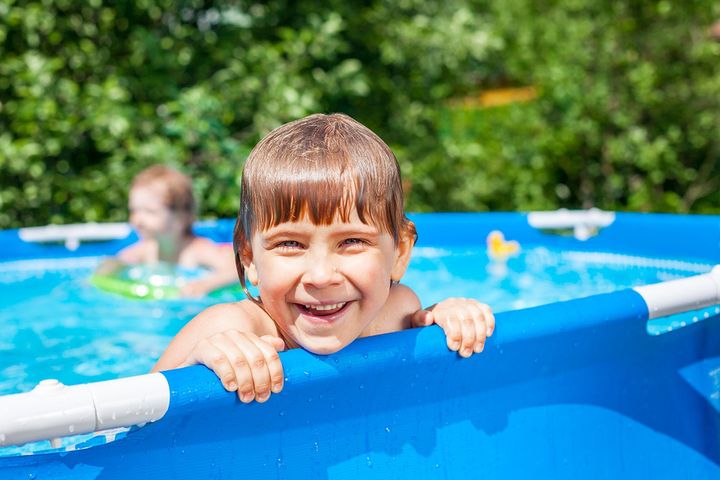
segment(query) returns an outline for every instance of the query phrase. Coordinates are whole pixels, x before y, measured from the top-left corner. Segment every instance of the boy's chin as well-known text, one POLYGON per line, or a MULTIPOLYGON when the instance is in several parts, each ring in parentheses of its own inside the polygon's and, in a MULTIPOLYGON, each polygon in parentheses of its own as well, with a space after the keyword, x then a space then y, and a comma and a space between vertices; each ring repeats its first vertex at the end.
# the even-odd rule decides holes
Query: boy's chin
POLYGON ((324 339, 325 341, 320 342, 316 341, 304 342, 298 342, 299 345, 305 350, 318 355, 328 355, 336 353, 346 347, 348 344, 337 339, 332 339, 332 341, 327 341, 331 339, 324 339))

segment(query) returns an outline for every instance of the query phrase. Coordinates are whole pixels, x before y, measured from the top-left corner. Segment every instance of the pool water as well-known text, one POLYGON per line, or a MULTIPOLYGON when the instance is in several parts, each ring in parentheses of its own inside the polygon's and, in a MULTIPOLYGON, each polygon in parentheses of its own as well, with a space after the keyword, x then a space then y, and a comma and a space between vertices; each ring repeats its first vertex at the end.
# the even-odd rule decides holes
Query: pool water
MULTIPOLYGON (((171 339, 184 324, 203 309, 219 301, 233 301, 235 297, 159 301, 130 299, 98 290, 89 283, 89 277, 103 257, 28 260, 0 263, 0 384, 0 395, 31 390, 41 380, 54 377, 67 384, 104 380, 148 372, 171 339)), ((403 282, 413 288, 426 306, 448 297, 457 296, 472 297, 488 304, 497 312, 522 308, 703 273, 711 270, 711 265, 688 261, 673 261, 599 253, 556 251, 544 247, 524 249, 518 256, 499 262, 490 260, 484 250, 462 248, 454 249, 417 248, 403 282)), ((658 324, 656 331, 672 328, 684 319, 658 324)))

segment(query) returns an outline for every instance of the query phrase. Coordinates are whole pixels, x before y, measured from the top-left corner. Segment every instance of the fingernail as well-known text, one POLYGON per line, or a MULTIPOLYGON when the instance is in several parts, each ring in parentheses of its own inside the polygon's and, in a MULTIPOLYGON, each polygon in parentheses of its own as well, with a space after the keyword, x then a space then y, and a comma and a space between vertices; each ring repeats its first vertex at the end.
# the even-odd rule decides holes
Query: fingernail
POLYGON ((263 402, 267 400, 269 398, 270 394, 269 392, 264 392, 266 393, 259 394, 257 395, 256 400, 259 402, 263 402))
POLYGON ((465 348, 462 350, 462 354, 464 357, 468 357, 472 355, 472 349, 468 348, 465 348))
POLYGON ((460 342, 458 341, 456 341, 451 343, 451 349, 454 350, 458 350, 460 347, 460 342))
POLYGON ((237 384, 234 382, 229 382, 226 387, 228 391, 235 391, 237 388, 237 384))
POLYGON ((248 403, 252 401, 254 399, 254 395, 251 393, 245 393, 241 395, 241 399, 244 403, 248 403))
POLYGON ((272 389, 273 393, 279 393, 282 389, 282 384, 278 383, 272 386, 272 389))
POLYGON ((487 330, 487 336, 491 336, 493 334, 494 330, 495 329, 489 328, 487 330))

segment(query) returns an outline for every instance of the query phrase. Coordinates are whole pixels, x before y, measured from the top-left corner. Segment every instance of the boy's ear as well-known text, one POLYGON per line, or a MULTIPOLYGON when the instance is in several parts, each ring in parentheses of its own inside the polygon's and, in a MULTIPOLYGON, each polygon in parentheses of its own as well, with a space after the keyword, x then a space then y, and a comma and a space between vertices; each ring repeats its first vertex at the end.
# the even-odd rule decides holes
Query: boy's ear
POLYGON ((252 285, 256 286, 258 282, 257 270, 254 263, 253 258, 252 251, 249 244, 246 241, 240 251, 241 260, 247 279, 252 285))
POLYGON ((391 281, 398 281, 402 278, 406 271, 410 260, 415 240, 415 235, 408 232, 403 232, 398 240, 398 243, 395 250, 396 255, 391 272, 391 281))

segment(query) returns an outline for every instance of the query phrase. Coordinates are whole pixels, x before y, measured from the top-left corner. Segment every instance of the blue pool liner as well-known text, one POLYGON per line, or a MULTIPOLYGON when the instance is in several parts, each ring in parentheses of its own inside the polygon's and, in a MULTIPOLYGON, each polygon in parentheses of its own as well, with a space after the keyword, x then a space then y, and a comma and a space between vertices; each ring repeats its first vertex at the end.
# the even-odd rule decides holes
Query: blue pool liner
MULTIPOLYGON (((569 478, 720 478, 720 427, 718 367, 720 363, 720 322, 717 315, 662 335, 647 335, 648 306, 636 290, 621 291, 498 314, 496 331, 483 353, 466 360, 447 350, 443 332, 436 326, 361 339, 334 355, 318 356, 299 349, 280 353, 286 375, 285 389, 265 403, 246 405, 224 390, 213 373, 201 365, 163 373, 170 389, 170 408, 161 420, 130 431, 114 441, 79 450, 0 458, 0 478, 106 479, 149 478, 166 479, 305 478, 569 478)), ((481 214, 416 215, 423 245, 479 243, 494 228, 523 243, 548 244, 567 248, 720 263, 720 222, 719 217, 619 214, 614 224, 587 241, 542 233, 528 226, 522 214, 492 214, 490 221, 481 214)), ((31 254, 30 249, 16 252, 20 257, 31 254)))

